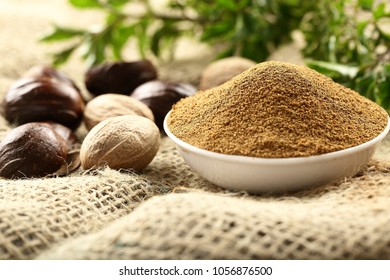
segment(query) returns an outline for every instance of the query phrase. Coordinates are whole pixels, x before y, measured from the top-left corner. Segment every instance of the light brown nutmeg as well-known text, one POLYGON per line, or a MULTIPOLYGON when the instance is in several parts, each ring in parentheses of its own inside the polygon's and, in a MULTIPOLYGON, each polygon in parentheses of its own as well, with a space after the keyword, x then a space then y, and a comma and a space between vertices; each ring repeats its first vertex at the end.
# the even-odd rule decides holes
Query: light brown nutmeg
POLYGON ((139 172, 146 168, 156 155, 160 145, 160 133, 158 128, 154 122, 147 118, 135 115, 127 115, 125 116, 112 117, 101 122, 97 125, 88 133, 83 142, 81 147, 80 154, 81 164, 84 169, 90 169, 107 166, 113 169, 132 169, 139 172))
POLYGON ((120 94, 103 94, 93 99, 87 103, 84 113, 84 122, 88 130, 91 130, 95 126, 102 121, 112 117, 127 115, 136 115, 144 117, 154 121, 154 117, 153 112, 149 109, 147 105, 136 99, 131 97, 120 94))
POLYGON ((212 88, 220 85, 228 81, 234 77, 240 74, 246 70, 256 65, 257 63, 251 60, 245 58, 239 57, 228 57, 216 61, 210 64, 202 71, 200 79, 199 88, 200 90, 204 90, 212 88))

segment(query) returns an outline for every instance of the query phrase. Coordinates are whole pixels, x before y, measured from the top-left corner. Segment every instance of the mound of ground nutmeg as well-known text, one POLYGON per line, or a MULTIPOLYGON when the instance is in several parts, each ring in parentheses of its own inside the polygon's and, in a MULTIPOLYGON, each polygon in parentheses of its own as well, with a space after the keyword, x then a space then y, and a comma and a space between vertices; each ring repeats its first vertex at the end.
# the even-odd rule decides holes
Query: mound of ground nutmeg
POLYGON ((265 62, 256 65, 221 86, 197 93, 193 96, 181 100, 173 108, 168 119, 168 127, 176 137, 196 147, 210 151, 225 154, 269 158, 301 157, 328 153, 356 146, 372 139, 379 135, 386 127, 388 115, 381 107, 354 91, 334 82, 329 78, 309 68, 281 62, 265 62))

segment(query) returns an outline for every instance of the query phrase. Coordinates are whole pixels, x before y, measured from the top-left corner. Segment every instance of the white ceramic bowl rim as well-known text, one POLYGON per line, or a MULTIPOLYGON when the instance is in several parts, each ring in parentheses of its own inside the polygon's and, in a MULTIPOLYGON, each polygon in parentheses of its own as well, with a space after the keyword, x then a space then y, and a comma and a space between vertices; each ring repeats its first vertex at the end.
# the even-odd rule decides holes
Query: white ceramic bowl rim
POLYGON ((183 141, 178 138, 169 130, 167 122, 170 112, 165 117, 163 126, 166 133, 175 143, 183 148, 206 157, 217 158, 221 160, 239 162, 250 164, 279 164, 283 163, 284 164, 289 163, 294 164, 304 162, 306 163, 311 162, 315 162, 321 160, 336 158, 345 156, 362 150, 381 141, 388 133, 390 129, 390 118, 388 118, 387 124, 385 128, 379 135, 372 139, 366 142, 356 146, 333 152, 318 155, 303 157, 277 158, 266 158, 254 157, 235 155, 230 155, 222 154, 205 150, 191 145, 183 141))

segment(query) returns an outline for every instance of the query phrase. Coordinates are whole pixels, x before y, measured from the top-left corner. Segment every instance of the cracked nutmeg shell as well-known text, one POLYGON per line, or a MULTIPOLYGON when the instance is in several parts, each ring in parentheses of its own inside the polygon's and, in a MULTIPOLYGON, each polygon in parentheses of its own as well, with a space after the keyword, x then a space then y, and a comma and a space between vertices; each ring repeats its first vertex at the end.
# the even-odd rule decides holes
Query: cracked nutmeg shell
POLYGON ((61 168, 66 163, 67 151, 67 142, 57 133, 56 133, 51 125, 46 123, 37 123, 33 122, 16 127, 7 134, 0 144, 0 176, 6 178, 40 177, 52 174, 61 168))
POLYGON ((157 78, 157 71, 153 64, 148 60, 139 60, 141 61, 127 62, 116 62, 106 63, 91 67, 85 74, 85 85, 89 92, 95 96, 107 93, 116 93, 129 95, 135 88, 144 83, 153 80, 157 78))
POLYGON ((63 82, 56 79, 44 78, 34 79, 36 78, 27 77, 19 80, 10 88, 3 99, 2 108, 2 113, 6 120, 14 124, 18 125, 30 122, 49 121, 57 122, 74 130, 78 127, 82 120, 83 112, 85 105, 84 101, 79 91, 74 87, 68 83, 63 82))
POLYGON ((136 88, 130 96, 140 101, 146 105, 150 108, 154 115, 155 121, 160 130, 161 130, 163 126, 163 122, 166 115, 171 109, 173 105, 181 99, 192 95, 196 93, 197 89, 191 85, 186 83, 179 83, 162 81, 158 80, 154 80, 143 84, 136 88))

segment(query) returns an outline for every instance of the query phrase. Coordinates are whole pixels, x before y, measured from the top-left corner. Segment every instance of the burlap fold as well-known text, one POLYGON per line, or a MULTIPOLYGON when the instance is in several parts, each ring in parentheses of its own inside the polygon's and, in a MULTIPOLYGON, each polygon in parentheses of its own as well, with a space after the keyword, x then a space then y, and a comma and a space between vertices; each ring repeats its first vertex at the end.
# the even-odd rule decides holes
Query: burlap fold
POLYGON ((384 167, 372 166, 369 172, 352 180, 303 192, 294 196, 272 197, 253 197, 249 196, 233 197, 227 195, 202 192, 193 192, 154 197, 141 205, 132 213, 107 226, 100 231, 71 240, 41 255, 40 259, 386 259, 390 258, 390 196, 389 179, 387 175, 389 166, 384 167))

